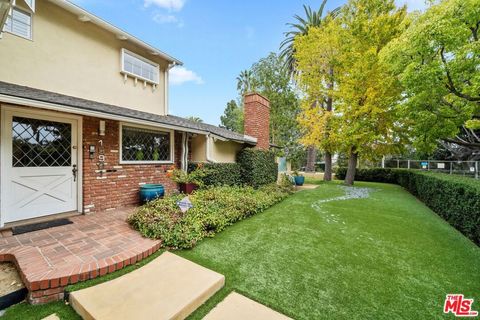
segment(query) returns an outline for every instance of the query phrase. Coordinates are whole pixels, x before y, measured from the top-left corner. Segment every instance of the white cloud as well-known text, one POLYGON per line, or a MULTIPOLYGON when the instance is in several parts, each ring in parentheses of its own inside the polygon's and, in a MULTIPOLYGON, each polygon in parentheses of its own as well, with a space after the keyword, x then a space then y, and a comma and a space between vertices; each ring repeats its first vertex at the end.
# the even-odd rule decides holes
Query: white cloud
POLYGON ((183 7, 185 3, 186 0, 144 0, 144 3, 145 7, 149 7, 150 5, 154 5, 164 9, 167 9, 173 11, 180 11, 183 7))
POLYGON ((427 6, 426 1, 424 0, 396 0, 397 5, 401 6, 405 4, 407 5, 407 7, 408 11, 421 10, 425 10, 427 6))
POLYGON ((170 83, 174 85, 179 85, 183 84, 187 82, 193 82, 197 84, 203 84, 204 82, 202 78, 194 72, 185 68, 185 67, 180 66, 174 68, 170 70, 169 77, 170 83))
POLYGON ((162 24, 169 23, 177 23, 178 21, 178 20, 174 15, 156 14, 153 16, 153 20, 158 23, 162 24))

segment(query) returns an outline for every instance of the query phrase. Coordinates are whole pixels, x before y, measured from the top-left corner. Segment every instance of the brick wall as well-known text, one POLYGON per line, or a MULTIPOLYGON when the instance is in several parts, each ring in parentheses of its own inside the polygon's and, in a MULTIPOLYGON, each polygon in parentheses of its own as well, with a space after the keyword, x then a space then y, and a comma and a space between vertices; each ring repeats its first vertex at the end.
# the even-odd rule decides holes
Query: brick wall
POLYGON ((255 148, 264 150, 268 150, 270 147, 269 133, 270 117, 270 113, 269 100, 262 96, 256 93, 246 94, 244 98, 244 134, 257 138, 257 144, 255 148))
MULTIPOLYGON (((106 124, 106 133, 103 137, 98 135, 99 121, 104 119, 89 117, 83 117, 83 208, 85 213, 112 209, 139 203, 139 185, 146 183, 160 183, 164 185, 167 193, 173 191, 177 187, 175 183, 166 176, 166 172, 172 164, 120 164, 119 141, 119 121, 105 120, 106 124), (110 172, 100 172, 98 165, 98 152, 100 144, 99 140, 103 141, 105 160, 104 169, 110 172), (89 145, 96 145, 96 152, 93 160, 89 158, 89 145)), ((175 156, 176 166, 179 167, 181 158, 181 133, 175 131, 175 156)))

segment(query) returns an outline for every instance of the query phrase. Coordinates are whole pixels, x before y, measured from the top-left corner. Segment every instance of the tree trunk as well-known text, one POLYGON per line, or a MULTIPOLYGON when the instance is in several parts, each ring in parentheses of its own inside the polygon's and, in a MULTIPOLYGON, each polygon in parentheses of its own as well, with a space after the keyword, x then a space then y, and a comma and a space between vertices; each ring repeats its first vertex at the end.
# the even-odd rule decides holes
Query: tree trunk
POLYGON ((315 166, 317 151, 315 147, 311 146, 307 148, 307 158, 306 171, 309 172, 314 172, 315 170, 315 166))
MULTIPOLYGON (((327 150, 325 153, 325 166, 324 181, 331 181, 332 179, 332 156, 331 152, 327 150)), ((328 112, 332 112, 333 108, 333 99, 331 95, 329 95, 328 97, 327 95, 326 107, 326 111, 328 112)), ((328 88, 329 90, 333 90, 334 84, 333 80, 329 83, 328 88)), ((330 134, 330 127, 328 124, 326 133, 327 135, 327 139, 330 134)), ((333 75, 334 71, 333 68, 330 68, 330 75, 333 79, 333 75)))
POLYGON ((348 163, 348 167, 345 179, 345 184, 348 186, 353 186, 355 178, 357 164, 358 158, 358 154, 354 148, 352 148, 350 152, 348 163))
POLYGON ((332 155, 331 153, 327 151, 325 154, 325 168, 324 177, 324 181, 331 181, 332 179, 332 155))

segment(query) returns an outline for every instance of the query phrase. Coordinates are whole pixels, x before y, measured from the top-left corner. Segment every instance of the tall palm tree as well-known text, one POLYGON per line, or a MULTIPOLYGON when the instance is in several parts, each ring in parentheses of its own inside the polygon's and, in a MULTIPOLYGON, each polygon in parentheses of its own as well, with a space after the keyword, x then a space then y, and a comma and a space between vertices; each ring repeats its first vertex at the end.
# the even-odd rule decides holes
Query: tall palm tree
POLYGON ((256 87, 255 81, 252 70, 243 70, 236 79, 237 81, 237 89, 240 93, 242 96, 246 93, 255 91, 256 87))
MULTIPOLYGON (((293 78, 297 71, 296 68, 295 53, 294 42, 296 37, 308 34, 309 27, 320 27, 326 18, 323 15, 327 0, 323 0, 321 5, 318 11, 313 11, 310 6, 303 5, 306 17, 304 19, 298 15, 293 16, 298 21, 295 23, 288 23, 287 25, 294 29, 285 33, 285 38, 280 45, 280 56, 284 61, 293 78)), ((306 171, 315 171, 315 166, 317 150, 314 146, 309 146, 307 149, 307 162, 306 171)), ((325 151, 325 172, 324 179, 328 181, 331 180, 332 156, 331 152, 325 151)), ((337 7, 332 11, 328 13, 329 16, 336 17, 339 13, 341 8, 337 7)), ((332 110, 333 101, 329 96, 326 100, 327 109, 332 110)))
MULTIPOLYGON (((327 0, 323 0, 321 5, 318 11, 314 11, 308 5, 303 5, 306 17, 304 18, 298 15, 294 15, 294 19, 298 21, 294 23, 288 23, 286 24, 294 30, 289 31, 285 33, 285 38, 280 45, 280 56, 285 62, 292 75, 296 72, 294 41, 297 36, 307 35, 309 27, 320 27, 325 19, 323 15, 327 0)), ((341 8, 339 6, 327 14, 335 18, 339 13, 341 8)))

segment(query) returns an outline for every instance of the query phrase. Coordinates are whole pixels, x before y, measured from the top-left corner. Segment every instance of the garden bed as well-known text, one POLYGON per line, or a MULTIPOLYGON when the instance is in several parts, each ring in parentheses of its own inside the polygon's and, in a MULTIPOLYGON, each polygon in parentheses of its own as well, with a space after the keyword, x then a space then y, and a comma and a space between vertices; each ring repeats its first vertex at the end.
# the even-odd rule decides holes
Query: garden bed
POLYGON ((128 217, 128 222, 145 237, 156 239, 161 239, 164 247, 175 249, 191 248, 203 238, 212 236, 238 221, 263 211, 287 197, 293 191, 291 186, 279 186, 272 184, 255 189, 251 187, 224 186, 198 190, 188 197, 193 206, 185 213, 180 210, 178 203, 186 195, 174 195, 153 201, 141 207, 128 217))

